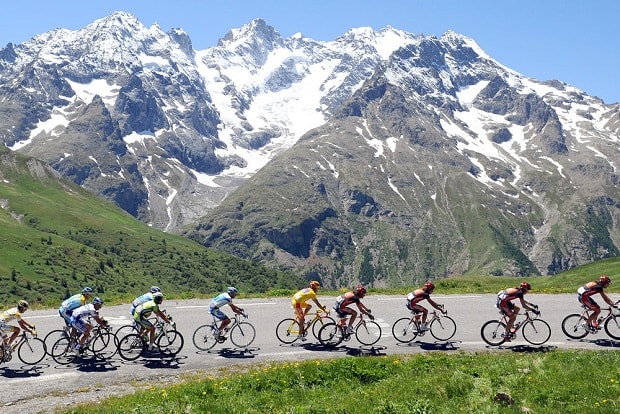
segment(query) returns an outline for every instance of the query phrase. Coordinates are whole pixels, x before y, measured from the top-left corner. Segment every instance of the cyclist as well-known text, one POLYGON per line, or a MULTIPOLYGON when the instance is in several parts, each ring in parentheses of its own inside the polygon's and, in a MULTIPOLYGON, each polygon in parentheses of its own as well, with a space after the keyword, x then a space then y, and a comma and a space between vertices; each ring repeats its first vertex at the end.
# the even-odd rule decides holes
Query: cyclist
POLYGON ((1 313, 0 314, 0 332, 6 345, 11 345, 20 334, 20 327, 26 331, 31 333, 35 330, 35 325, 29 323, 22 318, 22 314, 27 311, 29 305, 27 301, 23 300, 19 300, 16 307, 11 308, 1 313), (13 319, 17 320, 19 327, 9 324, 13 319), (12 332, 10 337, 4 332, 12 332))
POLYGON ((429 329, 426 323, 427 321, 428 309, 419 304, 420 301, 426 300, 436 309, 445 314, 448 312, 442 307, 444 306, 435 302, 430 296, 436 286, 428 280, 423 287, 410 292, 407 296, 407 301, 406 305, 409 310, 413 311, 416 316, 416 321, 419 317, 418 313, 422 313, 422 319, 420 327, 420 331, 427 331, 429 329))
POLYGON ((73 311, 79 307, 85 305, 87 300, 91 297, 93 293, 93 289, 90 287, 84 287, 81 292, 70 297, 63 301, 59 309, 59 313, 65 322, 66 328, 70 327, 70 321, 73 311))
POLYGON ((135 309, 140 305, 152 300, 153 300, 153 295, 156 293, 161 292, 161 291, 160 287, 156 286, 152 286, 149 292, 147 292, 140 296, 134 299, 134 300, 131 305, 130 309, 130 313, 133 317, 135 309))
POLYGON ((367 290, 359 284, 354 291, 350 291, 338 296, 334 305, 334 309, 341 319, 339 323, 344 324, 346 318, 350 315, 347 328, 345 333, 350 334, 354 332, 352 327, 358 313, 353 309, 347 306, 355 303, 360 312, 367 315, 372 319, 375 319, 371 314, 371 309, 367 308, 360 300, 365 297, 367 290))
POLYGON ((299 326, 299 332, 298 336, 302 341, 306 341, 305 334, 305 317, 313 306, 306 301, 311 300, 324 311, 326 311, 325 306, 321 305, 317 298, 316 293, 320 287, 320 283, 317 281, 311 281, 308 288, 302 289, 295 293, 292 299, 291 305, 294 309, 299 326))
POLYGON ((514 287, 503 290, 498 294, 496 306, 498 307, 503 314, 509 317, 509 319, 506 325, 505 331, 502 335, 506 342, 510 342, 513 337, 512 328, 520 308, 512 302, 516 299, 519 299, 521 304, 525 309, 530 310, 536 314, 541 314, 538 310, 538 306, 529 302, 524 299, 524 295, 531 289, 531 285, 525 281, 520 284, 519 288, 514 287))
POLYGON ((221 293, 212 299, 209 305, 210 313, 216 320, 221 321, 220 325, 215 327, 215 335, 221 335, 221 334, 231 322, 230 318, 221 310, 222 306, 229 305, 233 312, 240 315, 244 315, 244 310, 232 303, 233 300, 239 292, 235 287, 228 287, 226 292, 221 293))
POLYGON ((596 333, 600 328, 597 319, 601 311, 600 306, 591 298, 595 294, 600 294, 604 301, 612 307, 616 307, 615 304, 604 291, 611 283, 610 278, 606 275, 601 275, 598 281, 592 281, 582 286, 578 290, 578 301, 586 307, 592 310, 592 312, 587 321, 585 328, 591 333, 596 333))
POLYGON ((94 318, 97 323, 102 326, 107 326, 107 321, 100 317, 98 313, 104 303, 102 299, 98 297, 94 297, 91 304, 86 304, 73 310, 70 322, 72 329, 71 335, 79 337, 78 343, 74 348, 76 352, 81 352, 85 343, 89 337, 92 326, 87 319, 90 317, 94 318))
POLYGON ((149 332, 149 343, 148 347, 151 352, 155 347, 154 343, 155 337, 155 327, 152 322, 148 319, 154 312, 156 315, 167 323, 171 322, 169 317, 159 309, 159 305, 163 302, 164 295, 160 292, 155 292, 153 295, 153 299, 145 302, 136 307, 133 314, 134 321, 142 328, 140 335, 147 331, 149 332))

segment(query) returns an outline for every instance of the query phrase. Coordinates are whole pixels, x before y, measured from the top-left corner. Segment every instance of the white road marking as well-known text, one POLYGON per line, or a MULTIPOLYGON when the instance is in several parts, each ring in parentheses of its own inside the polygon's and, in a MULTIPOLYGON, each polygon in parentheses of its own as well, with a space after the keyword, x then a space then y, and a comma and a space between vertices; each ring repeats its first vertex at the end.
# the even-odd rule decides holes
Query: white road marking
MULTIPOLYGON (((201 308, 209 308, 209 305, 189 305, 185 306, 179 306, 175 307, 176 309, 180 309, 201 308)), ((243 303, 243 307, 251 306, 268 305, 275 305, 278 303, 272 302, 264 302, 260 303, 243 303)))
MULTIPOLYGON (((444 295, 446 296, 438 295, 433 295, 432 298, 451 299, 472 298, 478 298, 483 297, 480 295, 444 295)), ((401 297, 379 298, 377 298, 377 301, 401 301, 406 299, 406 294, 401 297)))

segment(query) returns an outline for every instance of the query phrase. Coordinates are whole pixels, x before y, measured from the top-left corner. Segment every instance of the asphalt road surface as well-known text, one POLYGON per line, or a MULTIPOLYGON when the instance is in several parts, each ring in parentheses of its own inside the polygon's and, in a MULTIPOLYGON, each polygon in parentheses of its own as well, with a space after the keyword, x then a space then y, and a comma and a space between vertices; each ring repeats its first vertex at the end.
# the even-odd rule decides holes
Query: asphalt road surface
MULTIPOLYGON (((210 352, 198 351, 192 343, 192 334, 197 326, 211 322, 206 300, 164 301, 162 306, 174 319, 185 340, 184 348, 174 359, 142 358, 132 362, 123 361, 118 355, 104 363, 85 360, 79 364, 59 365, 49 356, 35 366, 24 365, 15 354, 13 360, 0 366, 0 382, 2 391, 0 395, 0 412, 13 412, 21 403, 48 395, 66 395, 67 404, 71 403, 76 392, 96 384, 103 394, 107 386, 147 381, 155 377, 159 379, 197 371, 216 372, 223 367, 252 365, 264 362, 338 357, 350 355, 386 355, 406 353, 442 352, 451 353, 459 351, 471 352, 493 350, 504 352, 538 352, 558 348, 566 349, 573 348, 608 350, 620 349, 620 341, 614 341, 602 331, 579 340, 570 340, 561 331, 561 320, 570 313, 579 313, 580 308, 575 295, 546 295, 533 293, 526 296, 529 301, 538 304, 542 318, 551 325, 552 334, 548 342, 541 346, 530 346, 520 335, 510 343, 494 348, 488 346, 481 340, 480 329, 483 323, 499 316, 495 304, 495 295, 432 295, 436 301, 443 304, 457 324, 457 332, 449 342, 438 342, 429 333, 408 344, 400 344, 392 337, 391 326, 398 318, 409 315, 403 296, 368 295, 363 302, 371 309, 382 329, 382 337, 373 347, 363 346, 354 338, 334 349, 326 349, 310 336, 307 342, 296 342, 290 345, 281 344, 275 336, 275 327, 279 321, 292 315, 289 298, 235 300, 235 304, 244 308, 257 332, 255 340, 247 350, 235 349, 230 341, 216 345, 210 352)), ((35 325, 41 339, 49 331, 62 327, 62 322, 56 310, 27 311, 24 318, 35 325)), ((100 314, 115 327, 131 322, 127 305, 110 307, 103 306, 100 314)), ((335 298, 319 296, 321 302, 330 309, 335 298)), ((231 311, 225 307, 226 314, 232 315, 231 311)))

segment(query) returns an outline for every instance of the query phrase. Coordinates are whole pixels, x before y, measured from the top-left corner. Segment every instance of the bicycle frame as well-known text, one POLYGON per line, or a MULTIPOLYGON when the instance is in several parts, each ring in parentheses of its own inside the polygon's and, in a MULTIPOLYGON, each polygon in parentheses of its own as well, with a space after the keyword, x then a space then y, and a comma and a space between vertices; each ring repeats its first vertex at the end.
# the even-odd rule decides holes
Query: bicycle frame
POLYGON ((350 315, 346 315, 344 318, 340 318, 337 324, 342 330, 345 340, 349 338, 361 326, 366 326, 367 321, 366 316, 369 320, 373 320, 365 314, 360 312, 357 316, 360 320, 352 326, 353 332, 347 332, 347 328, 348 324, 347 323, 349 319, 350 315))
POLYGON ((319 320, 327 318, 330 314, 328 312, 321 309, 316 310, 318 311, 308 314, 304 315, 307 316, 313 316, 312 319, 306 319, 305 327, 304 331, 307 332, 309 328, 310 328, 319 320))

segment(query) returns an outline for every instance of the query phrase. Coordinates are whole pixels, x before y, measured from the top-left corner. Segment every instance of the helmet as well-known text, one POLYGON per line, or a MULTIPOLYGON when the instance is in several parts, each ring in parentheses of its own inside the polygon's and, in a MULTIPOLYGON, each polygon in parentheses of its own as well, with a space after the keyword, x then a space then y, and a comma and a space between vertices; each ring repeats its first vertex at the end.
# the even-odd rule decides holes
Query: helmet
POLYGON ((92 304, 95 305, 103 305, 104 301, 99 297, 95 297, 92 301, 92 304))
POLYGON ((527 291, 531 290, 531 285, 527 282, 523 281, 525 282, 521 282, 520 287, 522 289, 529 290, 527 291))
POLYGON ((153 300, 158 304, 162 302, 164 297, 162 293, 160 292, 155 292, 153 295, 153 300))
POLYGON ((150 292, 153 293, 161 292, 161 291, 160 287, 156 286, 152 286, 150 289, 150 292))
POLYGON ((435 289, 435 285, 431 282, 429 281, 424 284, 426 285, 424 285, 428 292, 429 291, 433 291, 435 289))
POLYGON ((611 284, 611 279, 606 275, 601 275, 599 279, 599 284, 608 286, 607 285, 611 284))
POLYGON ((316 291, 319 287, 320 289, 320 283, 317 281, 312 281, 309 283, 309 287, 316 291))
POLYGON ((366 288, 361 285, 358 285, 355 290, 357 295, 363 296, 365 295, 367 291, 366 288))
POLYGON ((236 294, 234 295, 238 294, 238 290, 234 287, 228 287, 227 289, 227 293, 230 294, 236 294))
POLYGON ((29 305, 27 301, 25 300, 19 300, 17 306, 23 308, 28 309, 29 305))
POLYGON ((93 289, 90 287, 85 287, 83 288, 81 293, 84 295, 88 294, 92 294, 93 293, 93 289))

